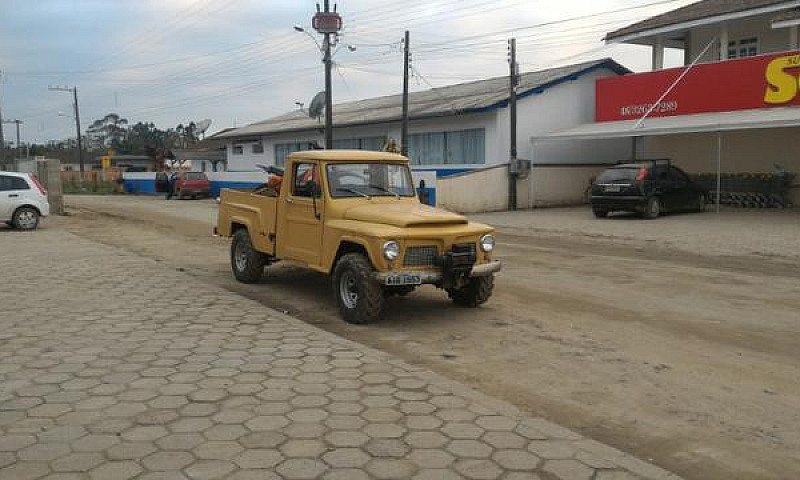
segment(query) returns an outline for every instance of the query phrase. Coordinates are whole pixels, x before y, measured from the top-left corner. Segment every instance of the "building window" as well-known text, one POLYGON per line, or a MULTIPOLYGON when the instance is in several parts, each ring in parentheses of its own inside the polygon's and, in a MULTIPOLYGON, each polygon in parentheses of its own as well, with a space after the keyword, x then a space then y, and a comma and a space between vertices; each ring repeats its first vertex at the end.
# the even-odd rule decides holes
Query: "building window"
POLYGON ((263 143, 260 142, 252 144, 252 153, 255 154, 263 154, 264 152, 264 148, 263 143))
POLYGON ((340 149, 366 150, 373 151, 382 151, 386 141, 386 137, 378 136, 376 137, 369 137, 349 139, 334 139, 334 149, 340 149))
POLYGON ((243 146, 241 145, 233 145, 232 147, 232 151, 233 155, 243 155, 243 146))
POLYGON ((285 166, 287 157, 292 153, 300 151, 311 150, 314 144, 307 142, 297 143, 275 144, 275 165, 282 168, 285 166))
POLYGON ((733 59, 750 57, 759 55, 759 41, 757 37, 751 37, 728 42, 728 59, 733 59))
POLYGON ((409 155, 413 165, 443 165, 485 164, 485 129, 470 129, 460 131, 414 134, 409 136, 409 155))

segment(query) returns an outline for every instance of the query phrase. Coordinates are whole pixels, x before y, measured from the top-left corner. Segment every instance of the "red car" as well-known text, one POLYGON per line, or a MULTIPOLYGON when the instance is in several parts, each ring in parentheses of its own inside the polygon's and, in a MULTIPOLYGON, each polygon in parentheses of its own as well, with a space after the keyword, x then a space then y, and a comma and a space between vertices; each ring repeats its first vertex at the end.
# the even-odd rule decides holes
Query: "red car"
POLYGON ((176 196, 178 199, 189 198, 195 199, 201 197, 210 197, 210 181, 204 173, 200 172, 180 172, 176 174, 173 193, 169 196, 176 196))

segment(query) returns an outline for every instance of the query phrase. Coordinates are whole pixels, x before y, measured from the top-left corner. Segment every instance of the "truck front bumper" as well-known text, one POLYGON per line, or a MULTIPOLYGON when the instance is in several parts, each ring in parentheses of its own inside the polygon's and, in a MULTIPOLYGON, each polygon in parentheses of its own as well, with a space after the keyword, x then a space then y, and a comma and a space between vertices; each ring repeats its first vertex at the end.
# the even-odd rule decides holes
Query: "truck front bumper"
MULTIPOLYGON (((419 283, 408 283, 405 285, 424 284, 436 284, 441 283, 444 277, 442 272, 397 271, 396 271, 390 272, 376 272, 373 277, 380 283, 384 285, 398 285, 391 281, 399 277, 406 278, 419 278, 419 283)), ((474 265, 471 270, 469 276, 472 277, 482 277, 491 275, 502 270, 502 262, 498 261, 494 261, 484 264, 474 265)))

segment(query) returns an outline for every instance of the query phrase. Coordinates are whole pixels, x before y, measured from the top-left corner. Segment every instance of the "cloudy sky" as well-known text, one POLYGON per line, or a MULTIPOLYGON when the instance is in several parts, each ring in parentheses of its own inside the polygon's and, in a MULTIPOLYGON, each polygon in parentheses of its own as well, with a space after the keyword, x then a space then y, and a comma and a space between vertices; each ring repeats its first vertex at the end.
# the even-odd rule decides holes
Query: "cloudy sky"
MULTIPOLYGON (((295 102, 306 102, 325 85, 318 49, 310 36, 293 31, 294 24, 309 28, 316 2, 309 0, 0 0, 0 90, 3 118, 24 120, 24 140, 41 142, 75 136, 70 95, 48 90, 51 85, 77 86, 83 127, 112 111, 131 121, 152 121, 162 128, 205 118, 214 120, 209 132, 247 124, 297 108, 295 102)), ((516 37, 523 72, 608 56, 635 70, 648 69, 650 49, 638 46, 605 46, 601 40, 605 32, 686 4, 692 0, 340 0, 337 5, 346 25, 339 42, 333 81, 335 103, 400 92, 402 85, 402 48, 399 42, 405 29, 410 29, 414 71, 413 91, 506 74, 507 38, 516 37)), ((679 62, 679 52, 672 52, 667 62, 679 62)), ((7 140, 14 132, 5 127, 7 140)))

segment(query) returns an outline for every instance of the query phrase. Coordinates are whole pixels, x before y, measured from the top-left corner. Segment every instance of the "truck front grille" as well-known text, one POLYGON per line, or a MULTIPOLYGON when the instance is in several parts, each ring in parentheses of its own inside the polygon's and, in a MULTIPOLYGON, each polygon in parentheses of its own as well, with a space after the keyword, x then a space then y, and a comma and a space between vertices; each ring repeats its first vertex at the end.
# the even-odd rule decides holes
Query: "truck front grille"
POLYGON ((421 267, 434 266, 434 259, 437 255, 438 251, 436 246, 411 246, 406 249, 404 257, 404 266, 421 267))

